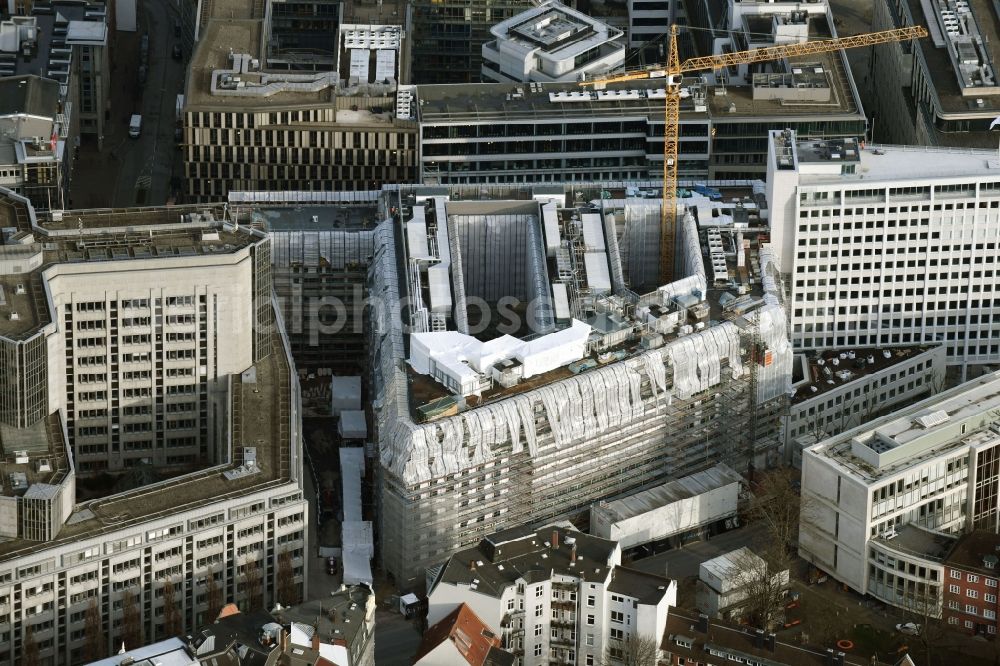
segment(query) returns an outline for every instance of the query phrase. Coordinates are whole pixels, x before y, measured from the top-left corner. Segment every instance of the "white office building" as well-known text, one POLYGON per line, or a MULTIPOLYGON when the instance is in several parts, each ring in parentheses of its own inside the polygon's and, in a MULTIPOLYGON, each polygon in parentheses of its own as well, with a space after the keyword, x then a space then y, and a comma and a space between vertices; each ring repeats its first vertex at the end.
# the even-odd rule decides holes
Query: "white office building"
POLYGON ((800 349, 818 349, 943 344, 950 364, 979 364, 1000 362, 1000 254, 1000 173, 996 151, 861 145, 857 140, 800 140, 794 132, 774 130, 770 132, 767 186, 771 231, 785 290, 788 294, 792 344, 800 349))
POLYGON ((659 642, 664 632, 670 607, 676 605, 676 581, 621 566, 621 549, 617 543, 561 527, 551 526, 534 531, 517 528, 485 537, 478 546, 456 553, 437 571, 429 592, 428 624, 434 625, 465 602, 488 627, 498 629, 503 639, 503 648, 516 654, 518 666, 539 666, 555 662, 590 666, 605 663, 606 655, 615 659, 630 638, 649 637, 659 642))
POLYGON ((928 347, 901 347, 890 349, 855 349, 796 355, 793 367, 793 382, 788 413, 781 418, 786 460, 796 467, 801 467, 802 449, 821 440, 933 394, 944 387, 946 355, 943 346, 928 347))
POLYGON ((585 14, 568 7, 555 0, 548 0, 538 7, 532 8, 498 24, 491 29, 494 40, 484 44, 482 48, 482 77, 485 82, 573 82, 595 77, 623 67, 625 58, 625 44, 622 40, 623 32, 585 14))
POLYGON ((967 529, 999 530, 997 458, 1000 454, 1000 423, 997 418, 1000 403, 1000 373, 987 375, 882 418, 830 438, 805 450, 802 462, 802 510, 798 553, 806 560, 858 592, 869 594, 889 604, 939 616, 943 581, 943 563, 957 535, 967 529))

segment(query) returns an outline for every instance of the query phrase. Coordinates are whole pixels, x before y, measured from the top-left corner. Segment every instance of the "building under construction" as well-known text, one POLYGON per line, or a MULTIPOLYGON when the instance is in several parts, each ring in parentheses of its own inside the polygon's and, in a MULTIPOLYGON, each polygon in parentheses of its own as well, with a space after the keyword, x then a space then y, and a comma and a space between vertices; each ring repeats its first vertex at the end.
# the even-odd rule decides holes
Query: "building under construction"
POLYGON ((759 207, 761 197, 748 187, 720 193, 706 187, 682 200, 673 283, 659 286, 659 192, 605 185, 524 187, 519 189, 405 188, 383 193, 382 204, 392 219, 377 228, 370 276, 369 343, 377 441, 381 458, 379 533, 381 562, 402 589, 420 586, 425 568, 501 529, 537 524, 585 513, 592 502, 629 493, 724 462, 741 471, 776 460, 779 418, 790 387, 792 355, 759 207))

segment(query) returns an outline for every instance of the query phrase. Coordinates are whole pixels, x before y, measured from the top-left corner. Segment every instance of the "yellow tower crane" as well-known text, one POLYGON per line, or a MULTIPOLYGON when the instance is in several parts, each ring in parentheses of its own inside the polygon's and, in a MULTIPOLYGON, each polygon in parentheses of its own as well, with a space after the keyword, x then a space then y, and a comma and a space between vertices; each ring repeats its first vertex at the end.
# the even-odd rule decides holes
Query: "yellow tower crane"
POLYGON ((663 203, 661 209, 661 234, 660 257, 661 284, 671 282, 673 274, 677 187, 680 92, 681 74, 718 69, 734 65, 758 63, 783 58, 830 52, 842 49, 869 46, 926 37, 928 33, 922 25, 857 35, 848 37, 782 45, 688 59, 680 63, 677 46, 677 25, 671 25, 667 64, 581 82, 580 86, 593 86, 601 90, 608 84, 644 79, 666 78, 663 180, 663 203))

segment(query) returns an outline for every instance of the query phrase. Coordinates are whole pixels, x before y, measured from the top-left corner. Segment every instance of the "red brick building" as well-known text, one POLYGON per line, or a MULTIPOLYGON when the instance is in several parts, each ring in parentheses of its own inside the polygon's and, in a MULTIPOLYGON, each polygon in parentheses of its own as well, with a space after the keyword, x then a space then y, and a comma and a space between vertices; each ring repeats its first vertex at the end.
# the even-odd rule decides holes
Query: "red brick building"
POLYGON ((1000 575, 1000 535, 984 531, 975 531, 961 538, 944 562, 943 619, 951 628, 992 638, 998 633, 998 602, 1000 575))

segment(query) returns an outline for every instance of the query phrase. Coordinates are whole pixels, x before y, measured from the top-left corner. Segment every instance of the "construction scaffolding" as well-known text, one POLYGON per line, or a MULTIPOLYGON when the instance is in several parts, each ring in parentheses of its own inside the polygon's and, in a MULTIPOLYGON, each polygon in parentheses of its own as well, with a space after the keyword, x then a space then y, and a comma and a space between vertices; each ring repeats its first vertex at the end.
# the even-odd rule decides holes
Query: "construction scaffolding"
MULTIPOLYGON (((731 321, 689 330, 659 346, 571 375, 480 403, 471 409, 418 424, 412 416, 399 298, 402 294, 392 225, 386 223, 376 231, 375 261, 371 274, 373 291, 382 295, 386 306, 372 319, 371 344, 376 402, 376 426, 381 466, 379 482, 381 562, 402 589, 420 585, 424 570, 455 550, 474 544, 487 534, 516 525, 533 525, 573 515, 597 500, 640 489, 722 463, 744 470, 759 453, 756 442, 742 447, 734 434, 747 431, 756 409, 780 411, 789 390, 792 358, 780 305, 770 305, 745 315, 759 332, 760 346, 768 351, 766 367, 749 367, 762 362, 744 325, 731 321), (748 391, 757 398, 749 406, 748 391)), ((695 222, 686 215, 679 229, 679 268, 692 272, 637 302, 684 302, 696 309, 704 298, 706 280, 695 222)), ((563 216, 562 244, 554 259, 577 308, 597 308, 587 277, 577 275, 582 255, 600 241, 592 234, 586 239, 581 215, 563 216), (570 255, 567 263, 557 260, 563 250, 570 255)), ((762 421, 754 427, 758 438, 771 426, 762 421)), ((607 237, 615 236, 616 226, 605 220, 607 237)), ((617 299, 629 304, 626 293, 617 299)))

